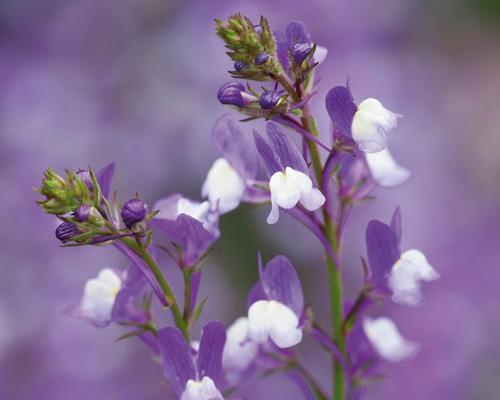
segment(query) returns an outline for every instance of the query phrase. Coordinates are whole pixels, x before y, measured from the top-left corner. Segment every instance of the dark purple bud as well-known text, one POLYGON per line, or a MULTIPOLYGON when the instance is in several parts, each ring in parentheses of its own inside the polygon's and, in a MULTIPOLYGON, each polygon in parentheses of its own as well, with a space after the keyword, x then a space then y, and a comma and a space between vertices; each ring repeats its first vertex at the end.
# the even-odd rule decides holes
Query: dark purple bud
POLYGON ((76 174, 85 184, 90 191, 94 190, 93 189, 93 182, 89 171, 87 170, 78 170, 76 174))
POLYGON ((234 69, 239 72, 247 67, 247 64, 245 62, 241 61, 236 61, 234 64, 234 69))
POLYGON ((256 65, 260 65, 265 64, 268 60, 269 56, 268 54, 263 52, 256 57, 254 61, 256 65))
POLYGON ((82 205, 78 207, 76 211, 75 210, 74 215, 77 221, 82 222, 86 222, 89 218, 91 211, 91 206, 86 204, 82 204, 82 205))
POLYGON ((124 204, 121 210, 121 216, 123 221, 127 228, 131 228, 134 224, 143 220, 146 216, 146 205, 142 200, 138 199, 131 199, 124 204))
POLYGON ((57 238, 58 239, 63 243, 65 243, 69 241, 74 237, 80 234, 80 232, 75 224, 68 222, 62 222, 56 229, 55 234, 57 238))
POLYGON ((230 82, 221 86, 218 92, 217 98, 221 104, 233 105, 238 107, 242 107, 244 105, 244 101, 242 95, 245 90, 245 86, 241 83, 237 82, 230 82))
POLYGON ((260 97, 259 102, 261 108, 267 110, 273 109, 279 102, 282 97, 280 93, 278 91, 270 90, 269 91, 263 92, 260 97))
POLYGON ((295 64, 297 65, 301 65, 307 57, 311 51, 312 47, 310 43, 297 43, 293 45, 292 51, 293 59, 295 64))

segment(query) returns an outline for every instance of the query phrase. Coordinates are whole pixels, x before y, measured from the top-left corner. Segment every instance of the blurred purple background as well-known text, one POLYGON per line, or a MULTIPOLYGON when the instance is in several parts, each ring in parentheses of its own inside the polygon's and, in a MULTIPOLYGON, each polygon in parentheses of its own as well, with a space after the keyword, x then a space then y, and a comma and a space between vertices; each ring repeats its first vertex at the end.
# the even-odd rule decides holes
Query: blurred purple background
MULTIPOLYGON (((80 296, 84 282, 103 267, 125 264, 110 248, 60 249, 52 233, 56 222, 37 209, 32 188, 39 185, 43 169, 99 167, 114 159, 118 164, 115 186, 123 200, 137 191, 150 202, 177 190, 196 198, 207 169, 217 155, 210 142, 210 131, 218 115, 226 111, 216 102, 216 91, 228 78, 230 63, 213 31, 213 19, 241 10, 253 18, 266 14, 275 28, 284 28, 288 20, 303 20, 319 44, 329 47, 329 56, 319 71, 322 89, 312 104, 322 130, 327 132, 329 123, 323 104, 326 91, 350 75, 357 100, 373 96, 405 117, 390 141, 394 156, 414 173, 410 181, 398 189, 377 191, 378 200, 357 210, 347 234, 343 269, 351 297, 359 286, 359 254, 364 254, 364 228, 371 218, 388 220, 396 204, 403 208, 404 248, 421 248, 443 278, 425 289, 425 304, 415 310, 388 304, 374 312, 393 316, 405 337, 420 342, 423 349, 415 359, 396 366, 384 365, 389 378, 373 386, 368 399, 500 399, 500 317, 500 248, 499 244, 500 114, 497 109, 500 90, 500 7, 496 0, 462 1, 403 0, 307 1, 271 1, 61 0, 1 0, 0 7, 0 218, 5 229, 0 233, 0 399, 103 400, 164 399, 166 393, 160 368, 150 360, 148 350, 135 340, 115 342, 121 331, 117 327, 100 331, 60 315, 63 308, 80 296)), ((327 317, 321 248, 293 221, 284 219, 278 226, 268 227, 264 221, 265 210, 243 207, 223 219, 220 252, 207 263, 202 292, 209 297, 205 318, 219 318, 228 324, 244 311, 244 294, 256 278, 256 250, 261 249, 266 257, 282 252, 295 261, 317 314, 327 317)), ((285 378, 274 377, 248 388, 250 399, 300 399, 299 393, 285 378)), ((328 360, 305 343, 304 358, 326 380, 328 360)), ((176 276, 174 268, 166 263, 167 275, 176 276)))

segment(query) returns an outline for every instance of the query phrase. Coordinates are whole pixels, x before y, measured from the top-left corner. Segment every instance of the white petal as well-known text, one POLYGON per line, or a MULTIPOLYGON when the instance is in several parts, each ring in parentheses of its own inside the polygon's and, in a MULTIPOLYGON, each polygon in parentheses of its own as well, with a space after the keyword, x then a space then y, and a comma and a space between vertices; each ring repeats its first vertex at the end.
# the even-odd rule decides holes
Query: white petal
POLYGON ((200 202, 192 201, 188 199, 184 198, 180 198, 177 204, 177 215, 185 214, 201 222, 205 222, 207 214, 210 210, 210 204, 208 201, 200 202))
POLYGON ((392 293, 392 298, 394 302, 405 305, 412 306, 418 306, 421 302, 421 281, 432 281, 438 279, 439 275, 428 262, 424 254, 418 250, 408 250, 402 254, 400 258, 392 268, 388 278, 388 283, 392 293))
POLYGON ((279 218, 279 207, 276 202, 272 197, 271 200, 271 210, 266 220, 267 223, 270 224, 274 224, 278 222, 279 218))
POLYGON ((258 351, 258 344, 248 340, 248 319, 244 317, 240 317, 227 329, 227 337, 223 353, 223 366, 226 371, 229 370, 243 371, 247 369, 255 358, 258 351))
POLYGON ((272 199, 281 207, 285 209, 292 209, 298 202, 301 195, 301 190, 300 185, 304 183, 302 181, 298 181, 289 175, 289 170, 294 171, 288 168, 286 174, 280 171, 273 174, 270 179, 269 184, 272 199))
POLYGON ((268 339, 269 335, 270 323, 268 310, 269 306, 269 301, 265 300, 259 300, 251 305, 248 311, 248 338, 252 341, 260 344, 265 343, 268 339))
POLYGON ((294 346, 301 342, 302 338, 302 331, 299 327, 299 319, 293 310, 283 304, 276 301, 269 301, 269 309, 268 309, 270 321, 271 321, 269 334, 272 341, 280 348, 286 348, 294 346))
POLYGON ((80 305, 80 312, 83 317, 102 323, 108 322, 111 318, 112 310, 116 296, 121 286, 121 281, 117 274, 112 269, 104 269, 99 273, 97 278, 88 280, 85 286, 83 296, 80 305))
POLYGON ((384 108, 378 100, 370 98, 363 101, 358 105, 358 109, 354 116, 352 124, 352 136, 361 150, 368 153, 382 151, 386 146, 386 134, 392 130, 397 126, 397 118, 400 116, 384 108))
POLYGON ((286 171, 286 176, 289 182, 300 191, 300 202, 306 209, 310 211, 314 211, 321 207, 325 203, 325 198, 321 192, 317 189, 313 187, 313 183, 309 176, 302 172, 293 169, 287 166, 286 171))
POLYGON ((376 184, 383 187, 395 187, 405 182, 410 176, 410 172, 396 163, 389 150, 386 148, 381 151, 374 153, 367 153, 365 154, 368 167, 372 177, 376 184))
POLYGON ((306 209, 310 211, 314 211, 320 208, 326 201, 325 197, 319 189, 315 188, 306 193, 302 194, 300 202, 306 209))
POLYGON ((222 395, 217 388, 211 378, 205 376, 201 381, 187 380, 186 387, 179 400, 224 400, 222 395))
POLYGON ((222 214, 229 212, 238 207, 246 189, 245 183, 234 168, 223 158, 219 158, 214 163, 208 173, 205 181, 202 187, 202 195, 208 198, 213 210, 217 209, 222 214))
POLYGON ((314 54, 314 61, 320 64, 324 62, 328 54, 328 49, 325 47, 316 45, 316 50, 314 54))
POLYGON ((376 351, 382 358, 392 362, 400 362, 416 354, 419 348, 418 344, 407 340, 402 337, 393 321, 386 317, 382 317, 374 319, 365 318, 363 322, 363 327, 365 334, 376 351))

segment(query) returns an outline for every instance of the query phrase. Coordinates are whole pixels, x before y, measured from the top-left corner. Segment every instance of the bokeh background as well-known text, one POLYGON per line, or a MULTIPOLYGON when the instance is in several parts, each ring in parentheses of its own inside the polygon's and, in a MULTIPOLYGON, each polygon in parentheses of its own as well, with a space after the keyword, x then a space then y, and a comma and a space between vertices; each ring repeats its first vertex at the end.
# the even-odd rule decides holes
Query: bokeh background
MULTIPOLYGON (((373 312, 392 316, 405 336, 422 344, 418 357, 400 365, 383 365, 389 377, 372 387, 368 399, 500 399, 500 306, 500 213, 500 116, 498 98, 500 91, 500 3, 495 0, 356 0, 348 2, 327 0, 288 1, 50 0, 1 0, 0 7, 0 219, 3 227, 0 234, 0 399, 103 400, 164 399, 166 392, 159 367, 150 360, 147 348, 135 341, 114 342, 121 332, 117 327, 99 330, 62 316, 60 311, 81 295, 82 285, 102 267, 124 265, 125 261, 109 248, 60 249, 53 235, 55 222, 36 208, 33 190, 46 167, 77 169, 91 164, 97 169, 114 159, 118 165, 115 184, 123 200, 137 191, 149 202, 178 190, 197 199, 207 169, 217 155, 210 142, 210 131, 218 115, 226 111, 215 101, 217 88, 229 79, 226 72, 231 65, 213 31, 213 19, 239 10, 254 18, 264 13, 276 28, 284 28, 289 20, 303 20, 319 44, 329 47, 329 56, 319 71, 322 88, 312 104, 323 132, 329 130, 323 103, 327 89, 344 82, 350 72, 355 98, 377 97, 390 109, 405 115, 390 143, 396 158, 413 172, 412 179, 399 189, 377 191, 378 200, 356 210, 344 246, 344 274, 351 298, 359 286, 360 269, 357 256, 364 253, 364 228, 371 218, 388 220, 396 204, 402 207, 404 222, 403 248, 422 248, 442 277, 439 282, 425 286, 425 303, 415 310, 387 304, 373 312)), ((277 227, 264 224, 265 210, 243 207, 222 219, 223 236, 217 254, 208 261, 201 291, 209 297, 205 318, 218 318, 229 324, 245 310, 245 293, 256 279, 256 252, 259 248, 267 259, 280 252, 288 255, 299 269, 309 299, 319 315, 325 316, 326 296, 320 247, 296 222, 284 218, 277 227)), ((294 386, 283 378, 274 377, 246 388, 249 399, 301 399, 294 386)), ((328 378, 328 361, 305 342, 304 358, 324 380, 328 378)), ((165 272, 174 279, 178 272, 166 261, 165 272)))

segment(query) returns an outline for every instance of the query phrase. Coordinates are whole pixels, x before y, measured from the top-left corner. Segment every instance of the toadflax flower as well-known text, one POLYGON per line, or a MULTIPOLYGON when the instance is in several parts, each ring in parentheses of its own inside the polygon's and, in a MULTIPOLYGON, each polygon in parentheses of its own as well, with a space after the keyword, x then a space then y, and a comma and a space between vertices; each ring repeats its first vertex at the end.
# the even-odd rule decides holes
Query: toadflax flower
POLYGON ((294 346, 301 342, 303 334, 300 322, 304 307, 304 300, 302 288, 298 276, 292 263, 284 256, 275 256, 263 269, 259 258, 260 281, 251 293, 250 306, 248 310, 247 339, 253 343, 264 344, 269 340, 280 348, 286 348, 294 346))
POLYGON ((411 306, 415 306, 421 303, 421 281, 429 282, 438 279, 439 275, 428 262, 424 254, 419 250, 412 249, 401 253, 401 215, 398 207, 394 213, 390 226, 377 220, 370 221, 366 231, 366 240, 368 259, 371 270, 371 276, 370 280, 375 290, 382 294, 391 294, 392 300, 397 303, 411 306))
POLYGON ((176 399, 185 400, 224 400, 221 392, 223 385, 222 354, 226 337, 225 329, 222 323, 215 321, 207 323, 203 329, 198 351, 195 356, 191 347, 185 340, 178 328, 168 327, 158 330, 158 341, 162 366, 167 380, 176 399))
POLYGON ((255 96, 250 93, 246 91, 246 86, 239 82, 228 82, 220 87, 218 92, 217 97, 220 103, 226 105, 235 106, 239 108, 245 106, 245 105, 258 100, 255 96))
POLYGON ((335 127, 345 136, 353 139, 364 154, 372 179, 377 185, 384 187, 395 187, 405 182, 410 177, 410 172, 395 161, 387 147, 387 141, 386 134, 396 127, 399 114, 395 114, 385 109, 377 99, 366 99, 357 106, 355 103, 348 84, 347 86, 337 86, 330 90, 326 97, 326 108, 335 127))
POLYGON ((270 224, 275 224, 279 219, 279 207, 286 209, 290 209, 295 207, 299 203, 305 208, 310 211, 314 211, 321 207, 325 202, 325 198, 321 191, 313 186, 313 182, 309 175, 307 166, 301 154, 285 133, 281 129, 279 125, 273 122, 267 122, 267 134, 269 141, 264 140, 258 133, 254 132, 254 137, 257 149, 263 161, 270 176, 269 185, 271 196, 271 201, 272 209, 266 221, 270 224))
POLYGON ((223 115, 217 121, 212 132, 212 138, 213 142, 223 157, 216 160, 209 171, 202 187, 202 196, 207 198, 213 211, 224 214, 233 210, 243 201, 254 202, 261 202, 266 197, 262 191, 255 188, 253 184, 258 174, 258 161, 252 142, 245 133, 240 130, 237 123, 227 115, 223 115))
POLYGON ((120 272, 114 269, 109 268, 105 268, 100 271, 96 277, 91 279, 86 282, 82 298, 78 304, 69 308, 66 312, 67 315, 89 322, 98 327, 104 327, 108 325, 112 322, 146 322, 148 318, 145 313, 137 310, 134 303, 138 298, 142 291, 145 285, 145 281, 141 273, 134 265, 130 265, 125 272, 120 272))
POLYGON ((373 318, 365 318, 363 321, 363 329, 369 341, 372 345, 379 356, 391 362, 400 362, 413 356, 418 352, 419 348, 418 344, 407 340, 401 335, 394 322, 390 319, 386 317, 373 318))

